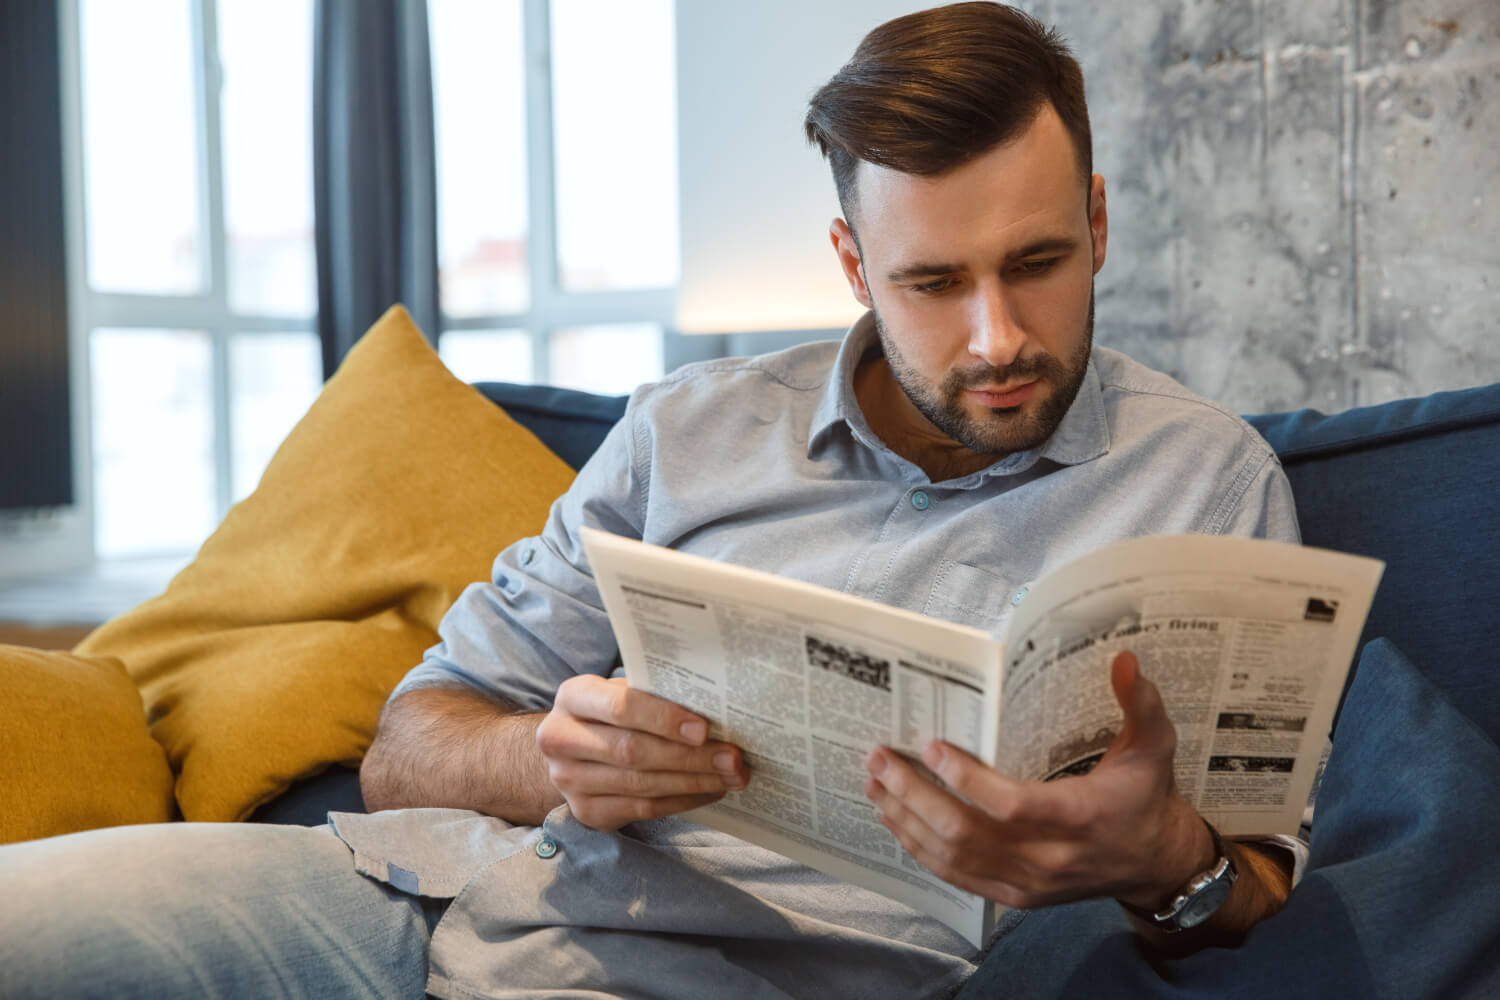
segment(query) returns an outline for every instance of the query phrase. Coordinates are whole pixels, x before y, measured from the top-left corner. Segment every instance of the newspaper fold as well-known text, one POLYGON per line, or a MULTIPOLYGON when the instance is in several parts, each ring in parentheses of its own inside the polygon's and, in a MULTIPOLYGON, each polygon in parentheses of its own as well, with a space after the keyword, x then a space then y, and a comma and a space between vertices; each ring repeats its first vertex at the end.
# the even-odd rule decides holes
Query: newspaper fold
POLYGON ((1085 772, 1101 757, 1119 729, 1122 715, 1109 683, 1109 665, 1116 651, 1130 649, 1161 693, 1178 734, 1176 781, 1183 795, 1227 836, 1248 837, 1297 832, 1334 712, 1384 565, 1377 560, 1275 542, 1213 536, 1170 536, 1125 540, 1076 560, 1033 583, 999 641, 983 631, 808 584, 582 528, 583 538, 631 685, 677 702, 710 720, 710 737, 740 745, 752 772, 750 786, 692 814, 690 818, 911 906, 942 921, 980 947, 992 929, 998 906, 943 882, 906 854, 863 793, 864 756, 878 744, 916 758, 932 739, 946 740, 1022 780, 1051 780, 1085 772))

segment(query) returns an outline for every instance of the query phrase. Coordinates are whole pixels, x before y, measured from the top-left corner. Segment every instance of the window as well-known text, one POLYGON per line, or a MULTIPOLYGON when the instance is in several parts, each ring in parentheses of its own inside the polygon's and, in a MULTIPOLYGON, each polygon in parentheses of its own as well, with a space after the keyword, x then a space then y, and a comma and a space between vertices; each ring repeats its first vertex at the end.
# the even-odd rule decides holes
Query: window
POLYGON ((591 0, 552 0, 551 73, 556 182, 557 230, 556 268, 560 286, 571 292, 674 287, 678 276, 675 93, 673 11, 669 0, 606 4, 591 0))
POLYGON ((662 335, 672 319, 678 271, 674 14, 672 0, 633 0, 628 4, 583 0, 429 0, 437 147, 440 267, 444 324, 439 351, 456 374, 468 380, 538 381, 601 392, 624 392, 662 374, 662 335))
MULTIPOLYGON (((101 559, 184 553, 196 547, 233 503, 250 493, 276 446, 319 392, 311 141, 314 0, 73 0, 63 19, 77 56, 76 104, 64 111, 78 137, 73 161, 84 232, 77 320, 87 332, 95 549, 101 559)), ((673 0, 429 0, 437 152, 443 359, 464 380, 543 381, 606 392, 623 392, 662 372, 662 336, 672 317, 678 275, 673 0)))
POLYGON ((311 181, 312 0, 79 0, 77 11, 79 121, 85 243, 81 323, 88 330, 95 549, 105 559, 190 551, 202 541, 232 503, 249 493, 279 439, 315 398, 322 378, 315 326, 316 298, 311 181))

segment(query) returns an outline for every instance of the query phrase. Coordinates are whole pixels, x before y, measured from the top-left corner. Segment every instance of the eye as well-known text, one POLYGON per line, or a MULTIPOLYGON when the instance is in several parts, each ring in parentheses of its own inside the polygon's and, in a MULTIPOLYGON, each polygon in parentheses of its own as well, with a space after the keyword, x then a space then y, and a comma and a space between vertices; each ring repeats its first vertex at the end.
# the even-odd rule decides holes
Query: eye
POLYGON ((949 275, 929 281, 910 286, 913 291, 925 295, 936 295, 948 290, 955 284, 955 279, 949 275))
POLYGON ((1060 258, 1054 257, 1023 261, 1015 268, 1022 276, 1039 276, 1051 270, 1058 262, 1060 258))

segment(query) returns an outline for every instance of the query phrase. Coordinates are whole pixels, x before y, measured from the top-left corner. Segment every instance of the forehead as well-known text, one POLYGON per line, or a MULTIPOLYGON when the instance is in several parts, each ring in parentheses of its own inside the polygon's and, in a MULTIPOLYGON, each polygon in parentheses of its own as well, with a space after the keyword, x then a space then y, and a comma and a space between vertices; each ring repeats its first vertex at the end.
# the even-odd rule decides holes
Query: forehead
POLYGON ((872 254, 884 265, 911 256, 945 260, 999 254, 1041 238, 1079 234, 1087 227, 1086 184, 1082 183, 1072 141, 1056 112, 1047 104, 1022 134, 939 176, 923 177, 864 162, 858 166, 856 207, 861 248, 868 266, 872 254))

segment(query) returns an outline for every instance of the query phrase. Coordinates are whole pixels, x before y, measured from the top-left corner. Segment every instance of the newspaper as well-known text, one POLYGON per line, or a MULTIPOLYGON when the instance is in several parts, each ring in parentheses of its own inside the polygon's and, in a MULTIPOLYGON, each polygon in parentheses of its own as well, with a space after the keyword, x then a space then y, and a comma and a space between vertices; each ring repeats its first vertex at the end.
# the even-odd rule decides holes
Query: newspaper
POLYGON ((1181 793, 1228 837, 1296 834, 1332 719, 1384 563, 1375 560, 1277 542, 1212 536, 1168 536, 1122 541, 1070 563, 1034 583, 1009 621, 1002 642, 981 630, 811 585, 583 528, 583 538, 631 685, 679 703, 710 720, 710 737, 741 746, 753 777, 747 788, 690 814, 691 818, 927 912, 980 946, 993 928, 997 905, 943 882, 906 854, 863 793, 865 755, 878 744, 915 758, 934 739, 946 740, 1020 780, 1047 780, 1086 772, 1104 753, 1122 723, 1108 675, 1114 653, 1129 648, 1160 691, 1179 737, 1175 774, 1181 793))

